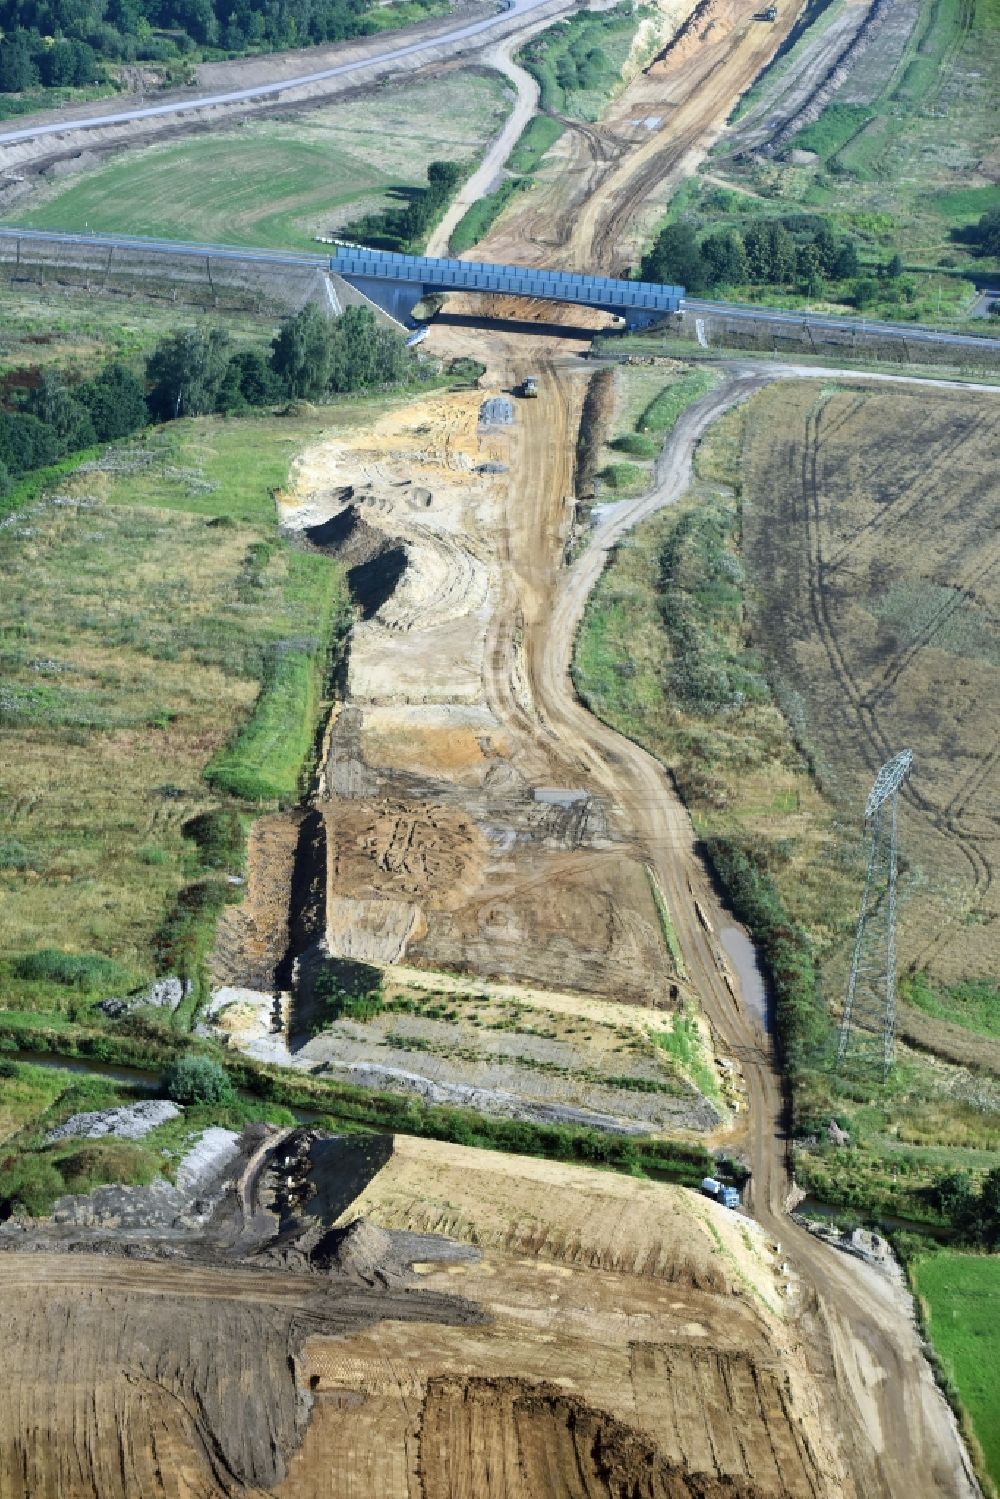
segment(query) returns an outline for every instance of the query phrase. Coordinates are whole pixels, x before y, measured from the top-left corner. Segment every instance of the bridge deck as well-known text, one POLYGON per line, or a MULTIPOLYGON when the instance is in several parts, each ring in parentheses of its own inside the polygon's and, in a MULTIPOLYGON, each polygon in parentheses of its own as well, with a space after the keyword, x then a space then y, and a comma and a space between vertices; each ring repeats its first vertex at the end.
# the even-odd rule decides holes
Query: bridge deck
POLYGON ((538 269, 508 264, 481 263, 380 251, 347 244, 338 244, 336 254, 330 261, 331 269, 342 276, 420 285, 426 289, 447 289, 506 294, 581 304, 606 310, 663 313, 677 311, 683 301, 685 288, 570 272, 538 269))

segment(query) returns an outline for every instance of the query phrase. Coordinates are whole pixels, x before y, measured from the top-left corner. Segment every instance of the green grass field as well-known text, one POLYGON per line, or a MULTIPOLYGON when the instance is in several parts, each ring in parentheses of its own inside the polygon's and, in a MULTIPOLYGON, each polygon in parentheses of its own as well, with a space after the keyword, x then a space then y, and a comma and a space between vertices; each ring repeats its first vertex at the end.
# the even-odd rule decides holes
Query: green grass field
POLYGON ((932 985, 924 973, 904 978, 900 984, 900 992, 906 1000, 932 1017, 957 1024, 984 1036, 1000 1037, 1000 992, 996 984, 987 980, 966 982, 953 985, 932 985))
POLYGON ((494 75, 455 71, 435 80, 381 89, 369 99, 348 101, 330 109, 255 121, 174 144, 156 145, 41 190, 35 198, 18 204, 14 220, 30 227, 111 232, 284 248, 311 248, 316 234, 329 232, 361 213, 400 203, 406 190, 426 185, 426 166, 434 159, 473 159, 500 127, 507 108, 503 83, 494 75))
POLYGON ((926 1322, 933 1346, 965 1409, 983 1456, 983 1468, 994 1486, 1000 1487, 1000 1363, 996 1357, 1000 1341, 1000 1256, 942 1251, 916 1261, 910 1270, 918 1293, 924 1305, 926 1322))
MULTIPOLYGON (((139 299, 97 299, 90 290, 49 285, 43 288, 22 284, 0 286, 0 377, 15 370, 56 368, 70 376, 90 377, 106 361, 116 358, 133 366, 138 373, 139 363, 160 342, 176 330, 179 316, 177 306, 139 299)), ((274 315, 209 312, 186 308, 183 314, 184 325, 208 328, 223 325, 236 345, 265 347, 274 335, 274 315)))
POLYGON ((373 404, 348 401, 300 416, 256 415, 252 420, 194 419, 152 432, 60 479, 9 517, 0 534, 4 587, 0 615, 0 753, 5 767, 0 805, 0 992, 12 1008, 84 1012, 101 993, 89 985, 17 968, 17 954, 48 947, 114 958, 137 980, 157 972, 157 940, 188 940, 178 926, 187 913, 174 907, 179 891, 205 878, 184 823, 232 794, 293 800, 316 725, 329 648, 345 616, 346 598, 341 571, 325 558, 292 550, 278 535, 273 492, 285 483, 291 462, 304 445, 335 428, 370 419, 373 404), (203 778, 215 756, 216 790, 203 778))

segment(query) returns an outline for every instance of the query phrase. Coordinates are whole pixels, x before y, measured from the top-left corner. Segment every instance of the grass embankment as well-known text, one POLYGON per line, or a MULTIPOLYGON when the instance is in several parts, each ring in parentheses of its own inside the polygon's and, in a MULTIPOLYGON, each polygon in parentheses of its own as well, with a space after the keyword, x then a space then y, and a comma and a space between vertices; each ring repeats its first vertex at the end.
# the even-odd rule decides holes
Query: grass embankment
POLYGON ((253 1100, 185 1107, 182 1116, 156 1128, 138 1142, 106 1137, 95 1139, 69 1138, 46 1145, 44 1135, 74 1114, 119 1107, 150 1095, 100 1075, 66 1071, 0 1058, 0 1214, 10 1209, 38 1216, 48 1214, 56 1198, 66 1193, 86 1193, 103 1184, 145 1185, 162 1175, 172 1178, 177 1161, 200 1131, 210 1126, 238 1129, 255 1120, 291 1125, 295 1117, 283 1107, 253 1100))
POLYGON ((402 84, 379 90, 370 99, 341 102, 333 109, 259 120, 177 143, 152 146, 40 191, 11 214, 12 220, 30 227, 129 233, 175 239, 315 250, 314 235, 331 232, 358 215, 404 204, 413 191, 425 187, 427 165, 437 158, 473 158, 497 132, 507 110, 500 79, 488 73, 453 72, 433 81, 402 84))
POLYGON ((682 411, 710 389, 717 380, 713 372, 690 368, 664 384, 662 372, 652 376, 654 394, 650 395, 645 379, 633 377, 624 382, 625 396, 623 407, 615 414, 618 422, 633 420, 632 430, 620 430, 607 444, 606 460, 597 475, 600 481, 618 497, 639 492, 652 482, 653 462, 682 411), (632 390, 637 392, 641 405, 635 411, 632 390))
MULTIPOLYGON (((699 176, 683 186, 672 204, 671 215, 713 232, 729 226, 742 231, 752 219, 823 215, 835 231, 855 240, 861 260, 860 276, 872 279, 865 311, 869 316, 926 322, 962 318, 975 292, 968 275, 998 271, 997 262, 978 258, 963 233, 985 211, 1000 204, 1000 189, 986 171, 995 135, 995 79, 1000 69, 1000 5, 997 0, 921 0, 915 27, 907 38, 906 26, 890 23, 881 29, 819 118, 799 131, 771 160, 755 154, 729 159, 730 142, 724 136, 699 176), (901 274, 885 275, 894 254, 902 258, 901 274), (815 159, 789 157, 790 150, 815 153, 815 159)), ((822 289, 801 296, 786 288, 734 286, 726 290, 733 300, 824 307, 822 289)), ((746 106, 767 98, 772 76, 766 73, 746 106)), ((776 77, 794 61, 791 53, 775 69, 776 77)), ((821 29, 831 18, 824 10, 814 24, 821 29)), ((809 32, 796 44, 798 52, 808 44, 809 32)))
POLYGON ((917 1296, 924 1328, 937 1358, 939 1379, 963 1415, 963 1426, 987 1495, 994 1496, 1000 1491, 1000 1373, 995 1352, 1000 1343, 1000 1256, 941 1251, 917 1258, 908 1269, 917 1296))
POLYGON ((477 200, 460 219, 450 238, 449 249, 454 256, 462 255, 484 237, 508 202, 519 192, 529 187, 534 173, 541 164, 547 152, 561 136, 565 128, 561 121, 539 114, 529 121, 508 158, 505 177, 497 189, 477 200))
MULTIPOLYGON (((884 1212, 938 1222, 926 1189, 945 1171, 966 1170, 977 1179, 991 1166, 1000 1145, 1000 1099, 992 1082, 904 1050, 888 1083, 833 1073, 833 1034, 824 999, 827 958, 849 946, 863 874, 862 850, 851 825, 816 789, 806 752, 797 747, 783 708, 795 719, 796 699, 778 704, 771 690, 772 664, 747 638, 747 607, 776 586, 773 573, 753 570, 754 558, 745 553, 741 457, 754 403, 716 422, 696 452, 693 487, 681 503, 646 523, 621 542, 592 597, 577 642, 573 676, 582 697, 601 717, 657 755, 671 769, 736 914, 751 928, 767 961, 774 987, 778 1034, 794 1084, 797 1176, 815 1194, 862 1212, 884 1212), (850 1134, 849 1144, 836 1147, 826 1136, 831 1118, 850 1134)), ((980 1015, 982 987, 970 987, 980 1015)))
POLYGON ((197 836, 199 817, 245 800, 294 800, 349 609, 342 572, 328 559, 295 551, 279 536, 273 496, 298 448, 334 423, 362 419, 371 408, 349 402, 310 415, 232 420, 198 418, 152 432, 76 472, 13 516, 0 534, 4 589, 0 636, 4 683, 0 704, 5 796, 0 813, 0 960, 6 1004, 78 1014, 117 985, 94 966, 74 975, 22 967, 20 957, 40 947, 113 959, 133 982, 173 970, 198 985, 203 955, 242 858, 234 847, 222 869, 197 836))

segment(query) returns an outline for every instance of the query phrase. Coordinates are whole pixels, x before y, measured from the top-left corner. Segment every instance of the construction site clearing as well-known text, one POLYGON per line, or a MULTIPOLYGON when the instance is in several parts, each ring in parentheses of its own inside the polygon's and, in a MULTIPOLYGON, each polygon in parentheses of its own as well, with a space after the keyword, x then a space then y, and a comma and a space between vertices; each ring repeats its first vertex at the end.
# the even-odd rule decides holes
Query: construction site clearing
POLYGON ((513 1117, 638 1133, 731 1131, 740 1106, 738 1068, 719 1051, 670 943, 670 912, 651 865, 639 857, 612 804, 580 775, 560 786, 560 770, 495 700, 496 655, 486 645, 503 579, 501 504, 522 444, 536 441, 495 383, 483 390, 436 394, 384 415, 371 432, 340 435, 299 456, 279 504, 283 524, 297 542, 334 556, 344 565, 360 615, 355 625, 343 699, 335 705, 325 736, 318 784, 310 809, 260 819, 251 834, 245 899, 225 914, 212 965, 218 988, 206 1019, 211 1033, 259 1058, 343 1080, 513 1117), (370 966, 386 989, 381 1014, 374 1020, 325 1020, 312 996, 315 973, 327 958, 370 966))
POLYGON ((400 1137, 344 1138, 254 1125, 181 1189, 113 1188, 57 1203, 52 1220, 9 1222, 0 1229, 3 1258, 2 1317, 11 1337, 0 1409, 0 1491, 11 1499, 53 1494, 121 1499, 184 1495, 313 1495, 411 1499, 448 1495, 705 1496, 807 1496, 847 1494, 801 1325, 787 1316, 801 1294, 776 1245, 756 1224, 684 1189, 578 1168, 400 1137))

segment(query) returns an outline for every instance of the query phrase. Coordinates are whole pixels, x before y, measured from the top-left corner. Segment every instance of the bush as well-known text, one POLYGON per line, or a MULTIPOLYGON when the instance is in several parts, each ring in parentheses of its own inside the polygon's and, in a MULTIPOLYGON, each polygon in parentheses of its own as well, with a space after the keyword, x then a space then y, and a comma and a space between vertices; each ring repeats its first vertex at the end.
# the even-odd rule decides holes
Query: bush
POLYGON ((613 439, 610 445, 614 450, 626 453, 632 456, 645 459, 654 458, 659 451, 658 445, 648 437, 636 432, 623 434, 613 439))
POLYGON ((57 949, 45 948, 16 959, 13 965, 14 976, 25 980, 52 983, 87 993, 102 991, 127 991, 134 986, 132 975, 118 963, 101 955, 68 953, 57 949))
POLYGON ((245 838, 242 820, 235 809, 219 807, 200 814, 188 820, 182 828, 183 834, 197 845, 202 865, 208 869, 236 871, 243 867, 245 848, 245 838))
POLYGON ((0 838, 0 869, 24 871, 34 868, 34 861, 27 847, 17 839, 12 837, 0 838))
POLYGON ((162 1084, 168 1098, 179 1104, 194 1104, 231 1103, 235 1098, 235 1091, 224 1068, 211 1058, 197 1055, 184 1055, 174 1060, 165 1068, 162 1078, 162 1084))
POLYGON ((55 1200, 65 1192, 65 1182, 55 1164, 36 1155, 28 1155, 13 1162, 5 1169, 0 1170, 0 1219, 8 1217, 13 1213, 39 1217, 47 1214, 55 1200))
POLYGON ((417 252, 422 248, 427 236, 442 216, 453 194, 468 172, 469 164, 434 160, 427 168, 428 187, 413 191, 406 207, 367 215, 346 225, 341 232, 346 240, 353 242, 372 243, 383 249, 417 252))
POLYGON ((447 367, 447 373, 450 378, 463 383, 473 385, 477 384, 486 371, 486 365, 471 357, 459 357, 452 360, 447 367))
POLYGON ((804 929, 790 918, 771 879, 749 848, 741 846, 732 838, 716 837, 706 840, 705 848, 710 864, 722 884, 735 916, 746 925, 762 952, 772 981, 775 1000, 775 1028, 786 1069, 792 1078, 806 1066, 822 1062, 830 1039, 830 1019, 819 994, 817 975, 810 941, 804 929))
POLYGON ((647 479, 647 473, 635 464, 626 462, 610 464, 600 471, 598 476, 609 488, 624 490, 634 490, 640 487, 647 479))
POLYGON ((344 1018, 365 1021, 372 1018, 382 1010, 382 971, 370 964, 346 959, 326 958, 313 980, 313 996, 316 1003, 316 1017, 312 1030, 321 1030, 335 1021, 344 1018))

